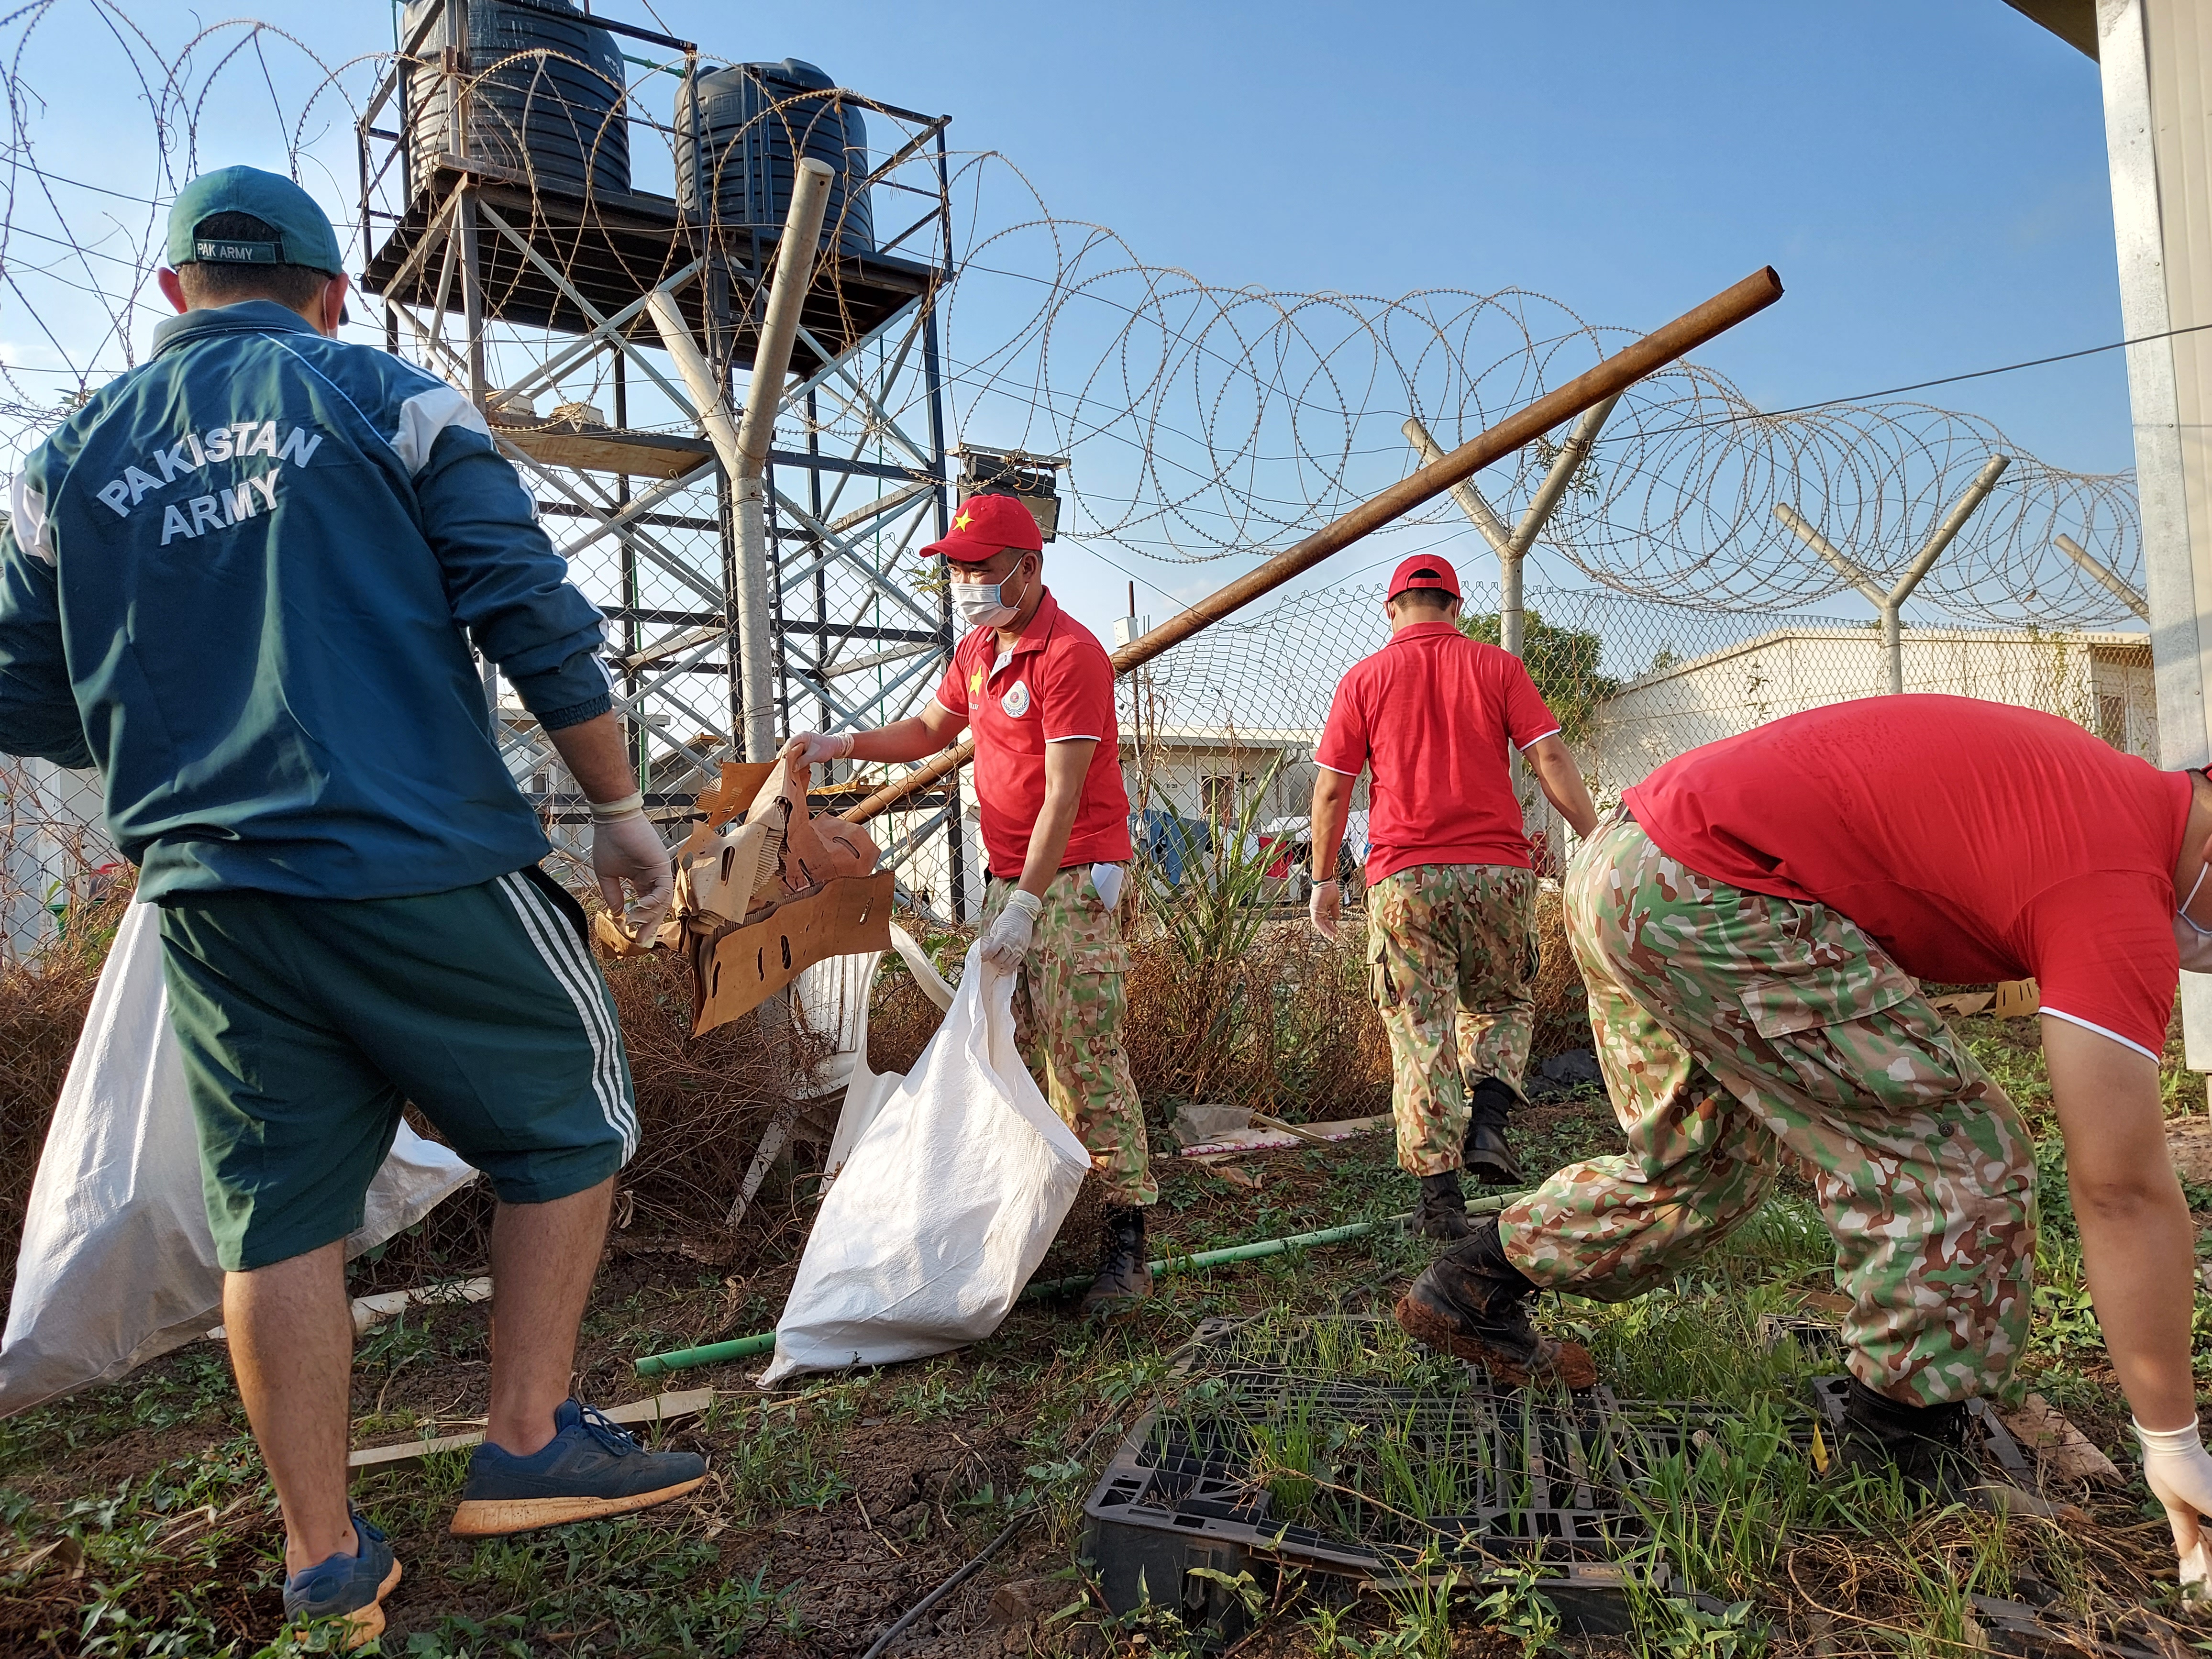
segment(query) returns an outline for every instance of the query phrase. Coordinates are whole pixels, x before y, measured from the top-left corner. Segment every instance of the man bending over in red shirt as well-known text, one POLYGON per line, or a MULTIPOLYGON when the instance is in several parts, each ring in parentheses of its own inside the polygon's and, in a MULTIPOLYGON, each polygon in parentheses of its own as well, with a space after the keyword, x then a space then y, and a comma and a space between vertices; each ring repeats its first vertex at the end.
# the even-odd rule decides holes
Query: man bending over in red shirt
POLYGON ((1996 1391, 2022 1352, 2031 1320, 2035 1226, 2033 1146, 2012 1105, 1929 1006, 1915 981, 2039 980, 2045 1055, 2095 1310, 2144 1445, 2146 1480, 2169 1510, 2185 1583, 2205 1579, 2197 1517, 2212 1511, 2212 1463, 2198 1441, 2191 1354, 2193 1231, 2164 1139, 2158 1061, 2181 967, 2212 971, 2212 784, 2201 773, 2161 772, 2042 712, 1949 696, 1891 695, 1800 714, 1678 757, 1632 790, 1571 865, 1565 884, 1566 927, 1589 992, 1595 1044, 1629 1150, 1565 1169, 1431 1265, 1398 1306, 1409 1332, 1504 1376, 1589 1380, 1588 1356, 1537 1335, 1522 1304, 1540 1287, 1621 1301, 1669 1279, 1759 1208, 1788 1148, 1808 1167, 1836 1245, 1851 1388, 1842 1452, 1861 1468, 1896 1463, 1916 1487, 1954 1486, 1967 1398, 1996 1391))

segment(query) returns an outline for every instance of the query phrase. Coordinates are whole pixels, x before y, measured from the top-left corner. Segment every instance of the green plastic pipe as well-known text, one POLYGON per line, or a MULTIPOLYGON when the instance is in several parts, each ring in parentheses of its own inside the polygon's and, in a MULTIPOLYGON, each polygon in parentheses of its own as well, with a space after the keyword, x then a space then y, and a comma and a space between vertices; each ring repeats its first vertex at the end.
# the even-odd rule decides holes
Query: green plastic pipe
MULTIPOLYGON (((1188 1255, 1164 1258, 1147 1264, 1153 1275, 1164 1276, 1273 1256, 1291 1250, 1344 1243, 1411 1221, 1408 1214, 1188 1255)), ((641 1376, 658 1376, 674 1370, 733 1361, 770 1352, 775 1343, 775 1332, 769 1331, 729 1340, 637 1358, 634 1370, 641 1376)), ((1019 1299, 1030 1300, 1073 1294, 1093 1282, 1088 1275, 1029 1285, 1019 1299)), ((1470 1214, 1492 1213, 1526 1194, 1516 1193, 1472 1200, 1466 1206, 1470 1214)))
POLYGON ((776 1336, 773 1330, 733 1340, 639 1358, 635 1362, 635 1371, 642 1376, 656 1376, 672 1370, 736 1360, 772 1352, 776 1336))

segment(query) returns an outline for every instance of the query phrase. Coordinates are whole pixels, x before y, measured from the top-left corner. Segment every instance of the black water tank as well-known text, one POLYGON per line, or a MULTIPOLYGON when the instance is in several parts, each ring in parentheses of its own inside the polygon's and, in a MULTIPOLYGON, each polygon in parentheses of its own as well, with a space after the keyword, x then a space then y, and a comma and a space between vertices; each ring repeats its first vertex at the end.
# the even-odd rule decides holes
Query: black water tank
MULTIPOLYGON (((622 54, 613 35, 589 22, 571 0, 471 0, 467 9, 470 54, 477 76, 471 88, 468 155, 474 159, 527 173, 544 188, 570 195, 595 192, 628 193, 631 186, 627 123, 616 113, 626 87, 622 54)), ((446 41, 447 18, 441 17, 421 46, 409 75, 410 155, 416 180, 427 179, 441 154, 458 151, 452 141, 452 84, 434 67, 446 41)), ((403 44, 429 11, 429 0, 410 0, 403 15, 403 44)))
POLYGON ((679 205, 696 217, 702 191, 714 200, 719 222, 726 228, 759 227, 772 238, 785 222, 798 158, 811 157, 826 162, 835 172, 824 216, 824 242, 835 234, 840 252, 849 256, 874 251, 869 193, 862 184, 869 170, 864 117, 860 109, 824 95, 836 82, 815 65, 789 58, 779 63, 747 64, 699 75, 696 85, 697 162, 693 136, 694 87, 688 83, 678 91, 675 113, 677 193, 679 205))

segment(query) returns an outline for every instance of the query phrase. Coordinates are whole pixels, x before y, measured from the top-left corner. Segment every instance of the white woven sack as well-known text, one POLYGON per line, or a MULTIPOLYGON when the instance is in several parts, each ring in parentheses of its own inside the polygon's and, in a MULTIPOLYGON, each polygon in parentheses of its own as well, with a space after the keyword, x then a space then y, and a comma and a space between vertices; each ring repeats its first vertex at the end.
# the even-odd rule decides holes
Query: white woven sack
MULTIPOLYGON (((181 1054, 169 1024, 155 905, 129 906, 99 980, 45 1143, 27 1209, 4 1335, 0 1335, 0 1417, 116 1377, 204 1333, 219 1322, 223 1278, 207 1220, 193 1121, 185 1091, 181 1054)), ((477 1173, 448 1149, 419 1137, 404 1125, 368 1193, 363 1227, 346 1240, 349 1257, 410 1226, 477 1173)))
POLYGON ((985 968, 975 946, 945 1018, 910 1075, 899 1081, 863 1132, 823 1200, 777 1331, 775 1358, 759 1380, 764 1388, 799 1372, 889 1363, 943 1352, 993 1333, 1051 1245, 1091 1164, 1087 1152, 1047 1103, 1015 1052, 1012 975, 985 968))

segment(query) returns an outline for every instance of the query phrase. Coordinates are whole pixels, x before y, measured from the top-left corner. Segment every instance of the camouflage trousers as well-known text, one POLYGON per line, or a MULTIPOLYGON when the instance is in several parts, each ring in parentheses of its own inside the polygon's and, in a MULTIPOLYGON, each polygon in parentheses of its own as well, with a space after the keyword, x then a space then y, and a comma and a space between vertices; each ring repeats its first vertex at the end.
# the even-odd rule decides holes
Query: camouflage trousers
POLYGON ((1388 1035, 1393 1062, 1393 1109, 1401 1167, 1423 1177, 1459 1169, 1470 1115, 1469 1090, 1484 1078, 1496 1078, 1518 1093, 1528 1055, 1534 1008, 1531 986, 1540 963, 1534 922, 1535 877, 1528 869, 1491 865, 1434 865, 1408 867, 1370 886, 1367 895, 1370 992, 1388 1035))
MULTIPOLYGON (((1100 901, 1087 864, 1062 870, 1048 887, 1013 998, 1017 1044, 1025 1064, 1057 1113, 1085 1145, 1109 1204, 1145 1206, 1156 1203, 1159 1188, 1150 1173, 1146 1126, 1121 1037, 1127 1006, 1127 953, 1117 915, 1100 901)), ((994 878, 988 885, 981 924, 985 928, 1002 911, 1017 883, 994 878)))
POLYGON ((2020 1357, 2031 1318, 2036 1216, 2032 1144, 2010 1102, 1963 1049, 1908 976, 1852 922, 1828 908, 1755 895, 1700 876, 1668 858, 1626 814, 1615 814, 1577 858, 1565 882, 1566 927, 1587 986, 1595 1045, 1628 1151, 1562 1170, 1500 1218, 1508 1256, 1540 1285, 1613 1302, 1667 1280, 1754 1212, 1772 1186, 1785 1147, 1808 1171, 1837 1248, 1837 1282, 1853 1304, 1842 1325, 1850 1370, 1871 1389, 1923 1406, 1996 1392, 2020 1357))

